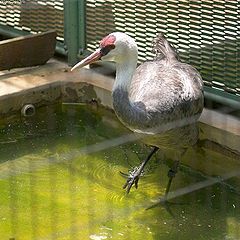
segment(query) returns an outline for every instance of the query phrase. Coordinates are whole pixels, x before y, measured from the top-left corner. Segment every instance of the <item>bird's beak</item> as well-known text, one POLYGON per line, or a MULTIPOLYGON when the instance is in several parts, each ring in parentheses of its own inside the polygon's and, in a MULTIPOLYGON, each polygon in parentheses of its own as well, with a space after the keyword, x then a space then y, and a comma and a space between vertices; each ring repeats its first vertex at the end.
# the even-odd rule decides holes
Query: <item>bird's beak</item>
POLYGON ((77 68, 81 67, 81 68, 94 62, 100 59, 102 55, 101 54, 100 49, 97 49, 97 50, 87 57, 81 61, 79 62, 71 68, 71 72, 72 71, 77 68))

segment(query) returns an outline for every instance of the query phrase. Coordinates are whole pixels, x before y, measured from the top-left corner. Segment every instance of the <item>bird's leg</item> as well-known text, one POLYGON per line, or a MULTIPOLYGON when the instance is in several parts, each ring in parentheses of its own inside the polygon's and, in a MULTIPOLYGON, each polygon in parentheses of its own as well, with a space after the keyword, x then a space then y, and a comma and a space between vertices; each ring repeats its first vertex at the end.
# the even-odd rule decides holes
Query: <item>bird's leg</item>
MULTIPOLYGON (((165 191, 165 195, 163 199, 165 202, 167 199, 168 195, 171 185, 173 179, 176 175, 178 171, 180 163, 180 160, 174 160, 173 164, 168 173, 168 176, 169 180, 165 191)), ((180 153, 180 155, 177 155, 176 156, 177 159, 179 159, 179 156, 180 156, 181 159, 183 155, 184 155, 187 150, 187 148, 183 148, 180 153)))
POLYGON ((167 198, 171 185, 173 179, 176 175, 177 174, 180 162, 181 161, 177 160, 175 161, 174 161, 173 165, 168 172, 168 176, 169 180, 166 188, 165 193, 164 199, 168 199, 167 198))
POLYGON ((157 152, 159 148, 155 146, 148 156, 140 165, 140 166, 135 168, 128 176, 128 178, 126 182, 123 187, 124 190, 126 187, 126 192, 129 193, 131 188, 134 183, 135 185, 136 190, 138 187, 138 182, 140 177, 143 172, 143 170, 148 161, 150 160, 153 155, 153 154, 157 152))
MULTIPOLYGON (((174 215, 170 208, 170 205, 174 204, 174 205, 179 203, 173 203, 168 201, 168 195, 171 185, 173 179, 176 175, 177 174, 180 162, 179 160, 175 161, 174 161, 173 165, 168 172, 168 179, 169 177, 168 183, 166 188, 164 197, 160 199, 159 203, 163 206, 172 217, 174 217, 174 215)), ((148 208, 148 209, 152 208, 156 206, 156 204, 152 206, 148 208)))
MULTIPOLYGON (((170 215, 174 217, 174 215, 170 208, 170 205, 182 205, 185 203, 179 203, 169 202, 169 193, 172 181, 173 181, 173 179, 176 175, 178 171, 180 163, 180 160, 175 160, 172 166, 168 172, 168 179, 169 177, 168 183, 166 188, 164 197, 160 198, 158 202, 151 206, 147 208, 147 210, 156 207, 160 204, 160 205, 165 207, 165 208, 169 213, 170 215)), ((182 157, 185 153, 187 149, 183 149, 180 155, 182 157)), ((179 155, 177 155, 177 159, 179 159, 179 155)))

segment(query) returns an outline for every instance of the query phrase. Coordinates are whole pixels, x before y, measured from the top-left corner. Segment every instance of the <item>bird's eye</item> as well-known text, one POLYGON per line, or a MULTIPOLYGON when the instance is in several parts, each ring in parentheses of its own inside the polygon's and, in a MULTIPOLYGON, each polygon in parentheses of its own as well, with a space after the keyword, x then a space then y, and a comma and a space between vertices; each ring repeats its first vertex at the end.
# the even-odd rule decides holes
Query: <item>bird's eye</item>
POLYGON ((115 48, 115 45, 108 45, 102 48, 101 49, 100 51, 102 56, 104 56, 108 54, 111 50, 115 48))

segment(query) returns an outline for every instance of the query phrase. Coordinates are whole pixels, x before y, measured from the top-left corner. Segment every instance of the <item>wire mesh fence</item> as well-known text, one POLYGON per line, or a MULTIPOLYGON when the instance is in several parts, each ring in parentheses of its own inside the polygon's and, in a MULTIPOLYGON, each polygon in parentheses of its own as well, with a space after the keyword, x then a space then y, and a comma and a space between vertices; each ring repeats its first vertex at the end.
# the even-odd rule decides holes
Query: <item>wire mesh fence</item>
POLYGON ((44 32, 50 30, 56 30, 58 37, 59 42, 64 40, 64 6, 63 0, 55 1, 45 1, 47 0, 40 1, 28 0, 20 1, 22 0, 17 1, 13 1, 3 0, 0 4, 0 24, 4 26, 10 27, 9 30, 14 32, 14 30, 25 31, 25 32, 34 33, 44 32))
MULTIPOLYGON (((114 31, 122 31, 127 33, 136 39, 139 47, 139 62, 152 59, 153 55, 152 50, 152 40, 158 32, 163 32, 179 51, 182 59, 198 68, 202 75, 206 86, 230 93, 235 96, 239 96, 240 83, 239 82, 239 58, 238 53, 240 48, 239 31, 239 1, 208 0, 196 1, 175 0, 153 1, 152 0, 146 1, 139 0, 135 1, 87 0, 85 4, 85 11, 81 11, 81 15, 85 13, 86 18, 85 22, 79 22, 80 26, 75 27, 78 34, 78 38, 82 38, 82 35, 86 35, 85 41, 86 49, 92 51, 97 47, 99 40, 107 34, 114 31), (86 33, 78 32, 82 29, 86 29, 86 33), (81 24, 86 24, 86 26, 81 26, 81 24)), ((58 40, 64 42, 64 1, 32 1, 2 1, 0 7, 0 25, 10 27, 10 31, 19 30, 34 33, 50 30, 56 30, 58 34, 58 40)), ((84 46, 79 46, 82 53, 84 46)), ((73 54, 77 55, 79 50, 73 54)))
POLYGON ((87 48, 92 51, 96 48, 100 39, 105 35, 111 32, 118 31, 122 31, 127 33, 137 41, 139 48, 139 62, 153 59, 152 46, 152 39, 156 36, 158 32, 163 32, 178 50, 182 59, 198 68, 202 75, 206 85, 232 93, 239 95, 239 58, 237 53, 240 49, 239 28, 239 1, 204 0, 198 1, 187 1, 183 0, 179 1, 174 0, 154 1, 144 1, 140 0, 136 1, 114 1, 110 0, 104 1, 86 0, 86 36, 87 48))

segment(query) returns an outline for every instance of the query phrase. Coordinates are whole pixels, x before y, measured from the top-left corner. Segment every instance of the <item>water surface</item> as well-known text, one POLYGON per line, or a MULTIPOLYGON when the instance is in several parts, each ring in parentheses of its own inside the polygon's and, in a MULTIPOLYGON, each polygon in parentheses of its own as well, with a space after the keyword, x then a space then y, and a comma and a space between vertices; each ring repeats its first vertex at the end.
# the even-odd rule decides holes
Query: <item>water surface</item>
MULTIPOLYGON (((138 164, 146 156, 150 149, 137 142, 131 142, 109 148, 103 144, 103 150, 99 151, 95 144, 106 142, 112 144, 114 138, 118 138, 129 133, 116 119, 113 114, 109 111, 81 106, 58 106, 51 108, 44 109, 33 119, 20 119, 17 123, 1 128, 0 139, 0 233, 1 239, 92 239, 96 240, 107 239, 164 239, 168 240, 183 239, 240 239, 240 211, 239 196, 226 185, 219 183, 179 197, 172 200, 173 204, 167 206, 161 205, 148 210, 164 193, 167 182, 168 163, 162 154, 152 159, 146 170, 145 176, 140 179, 139 189, 133 189, 127 196, 122 188, 125 180, 118 172, 128 172, 129 168, 138 164)), ((185 167, 181 167, 180 171, 174 180, 172 190, 180 189, 205 180, 204 177, 185 167)))

